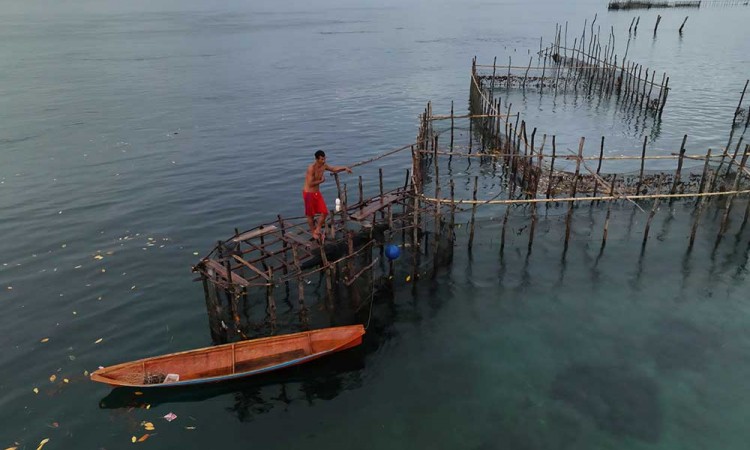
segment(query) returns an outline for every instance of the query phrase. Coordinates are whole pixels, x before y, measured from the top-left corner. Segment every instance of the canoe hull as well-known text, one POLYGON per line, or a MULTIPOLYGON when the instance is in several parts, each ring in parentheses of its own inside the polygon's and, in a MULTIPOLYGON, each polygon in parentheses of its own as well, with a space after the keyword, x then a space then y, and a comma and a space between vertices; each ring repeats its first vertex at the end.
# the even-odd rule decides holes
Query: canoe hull
POLYGON ((100 369, 91 374, 91 380, 115 386, 141 388, 174 387, 225 381, 269 372, 312 361, 326 355, 351 348, 360 345, 365 331, 361 324, 351 326, 337 327, 252 340, 164 355, 120 364, 100 369))

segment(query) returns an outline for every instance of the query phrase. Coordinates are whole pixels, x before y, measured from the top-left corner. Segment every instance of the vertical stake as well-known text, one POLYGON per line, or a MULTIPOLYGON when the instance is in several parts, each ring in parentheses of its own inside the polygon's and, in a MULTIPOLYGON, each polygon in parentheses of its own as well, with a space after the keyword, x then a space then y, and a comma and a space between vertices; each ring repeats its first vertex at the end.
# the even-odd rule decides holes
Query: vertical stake
POLYGON ((472 249, 475 231, 475 216, 477 204, 476 202, 477 198, 478 176, 474 176, 474 185, 472 198, 474 202, 472 204, 472 210, 470 230, 470 234, 468 246, 470 251, 472 249))

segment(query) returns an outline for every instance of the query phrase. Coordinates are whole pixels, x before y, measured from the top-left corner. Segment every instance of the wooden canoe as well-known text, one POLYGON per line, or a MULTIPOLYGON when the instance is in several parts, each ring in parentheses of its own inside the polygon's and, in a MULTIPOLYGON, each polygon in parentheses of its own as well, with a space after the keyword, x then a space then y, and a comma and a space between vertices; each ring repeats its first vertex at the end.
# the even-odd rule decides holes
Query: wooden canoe
POLYGON ((328 328, 310 331, 251 340, 192 350, 143 359, 102 368, 91 374, 91 380, 115 386, 146 388, 159 387, 172 387, 228 380, 267 372, 310 361, 325 355, 360 345, 366 329, 361 325, 348 326, 328 328))

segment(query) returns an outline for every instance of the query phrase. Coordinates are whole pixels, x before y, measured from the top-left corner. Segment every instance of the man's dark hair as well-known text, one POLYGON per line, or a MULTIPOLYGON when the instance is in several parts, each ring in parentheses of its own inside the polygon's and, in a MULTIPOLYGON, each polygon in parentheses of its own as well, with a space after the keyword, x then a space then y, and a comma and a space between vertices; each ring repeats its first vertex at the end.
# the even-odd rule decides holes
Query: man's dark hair
POLYGON ((314 153, 315 159, 320 159, 318 158, 324 157, 326 156, 324 151, 320 150, 319 150, 314 153))

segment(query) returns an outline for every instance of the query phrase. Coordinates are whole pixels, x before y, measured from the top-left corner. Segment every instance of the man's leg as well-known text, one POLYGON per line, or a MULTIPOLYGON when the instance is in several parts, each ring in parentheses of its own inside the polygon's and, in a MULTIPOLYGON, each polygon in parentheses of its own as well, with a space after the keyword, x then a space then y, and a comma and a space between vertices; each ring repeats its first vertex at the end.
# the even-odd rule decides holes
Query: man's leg
POLYGON ((317 240, 321 235, 321 231, 322 227, 324 224, 327 216, 322 214, 318 217, 317 224, 315 231, 314 236, 317 240))
POLYGON ((314 216, 306 216, 310 231, 314 238, 317 239, 315 223, 314 218, 314 216))

